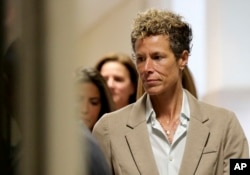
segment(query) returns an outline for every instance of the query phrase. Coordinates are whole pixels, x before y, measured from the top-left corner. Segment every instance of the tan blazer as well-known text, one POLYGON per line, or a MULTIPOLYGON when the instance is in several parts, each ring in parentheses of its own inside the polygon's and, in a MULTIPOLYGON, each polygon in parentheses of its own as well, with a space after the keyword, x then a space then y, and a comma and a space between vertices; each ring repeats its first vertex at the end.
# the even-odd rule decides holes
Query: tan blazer
MULTIPOLYGON (((178 175, 221 175, 229 174, 229 158, 249 158, 248 143, 241 127, 234 113, 227 110, 209 105, 199 101, 186 91, 190 108, 190 122, 187 135, 186 145, 180 170, 178 175)), ((93 133, 99 142, 115 175, 159 175, 149 139, 146 123, 145 110, 146 95, 143 95, 137 102, 117 111, 107 114, 100 119, 94 128, 93 133)))

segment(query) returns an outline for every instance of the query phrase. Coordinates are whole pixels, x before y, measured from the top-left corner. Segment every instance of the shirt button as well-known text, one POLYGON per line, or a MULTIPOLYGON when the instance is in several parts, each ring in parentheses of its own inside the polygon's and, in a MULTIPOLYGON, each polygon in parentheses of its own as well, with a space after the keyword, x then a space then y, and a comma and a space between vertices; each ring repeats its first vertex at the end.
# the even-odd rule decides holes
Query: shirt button
POLYGON ((173 161, 173 157, 170 156, 169 159, 169 161, 173 161))
POLYGON ((155 122, 153 121, 151 123, 153 127, 155 124, 155 122))

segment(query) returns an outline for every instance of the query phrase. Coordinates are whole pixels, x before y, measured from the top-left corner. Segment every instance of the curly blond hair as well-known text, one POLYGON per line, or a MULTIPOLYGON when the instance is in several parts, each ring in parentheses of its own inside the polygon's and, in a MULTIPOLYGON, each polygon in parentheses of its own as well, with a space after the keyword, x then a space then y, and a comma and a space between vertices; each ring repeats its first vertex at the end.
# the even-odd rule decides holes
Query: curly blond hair
POLYGON ((140 39, 151 36, 160 35, 166 35, 168 38, 170 43, 170 47, 174 53, 176 58, 179 58, 181 54, 184 50, 186 50, 190 53, 191 52, 192 30, 190 26, 187 22, 183 21, 183 17, 179 15, 172 12, 158 9, 150 9, 146 11, 138 13, 136 18, 134 20, 133 27, 132 25, 131 39, 133 51, 135 51, 135 42, 139 39, 140 39))

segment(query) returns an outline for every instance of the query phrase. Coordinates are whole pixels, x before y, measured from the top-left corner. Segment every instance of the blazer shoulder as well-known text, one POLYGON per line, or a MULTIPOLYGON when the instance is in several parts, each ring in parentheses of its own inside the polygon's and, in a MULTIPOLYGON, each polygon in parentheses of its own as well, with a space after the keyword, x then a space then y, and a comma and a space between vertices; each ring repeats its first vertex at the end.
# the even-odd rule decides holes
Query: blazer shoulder
POLYGON ((237 118, 235 114, 232 110, 219 106, 214 105, 197 99, 190 94, 188 92, 188 100, 190 108, 190 115, 195 117, 196 118, 202 118, 202 121, 206 121, 209 119, 210 121, 213 120, 217 122, 221 121, 222 122, 231 121, 229 120, 234 120, 234 118, 237 118))
POLYGON ((199 101, 200 105, 201 108, 208 111, 208 112, 210 111, 212 113, 216 112, 219 113, 223 113, 232 115, 233 114, 234 116, 234 112, 233 111, 229 109, 224 107, 218 106, 211 104, 208 103, 203 101, 199 101))
POLYGON ((127 118, 128 118, 130 113, 133 108, 134 104, 131 104, 127 106, 112 112, 104 114, 97 122, 95 125, 94 129, 100 128, 101 127, 105 129, 109 128, 109 129, 113 127, 122 125, 126 124, 127 118))

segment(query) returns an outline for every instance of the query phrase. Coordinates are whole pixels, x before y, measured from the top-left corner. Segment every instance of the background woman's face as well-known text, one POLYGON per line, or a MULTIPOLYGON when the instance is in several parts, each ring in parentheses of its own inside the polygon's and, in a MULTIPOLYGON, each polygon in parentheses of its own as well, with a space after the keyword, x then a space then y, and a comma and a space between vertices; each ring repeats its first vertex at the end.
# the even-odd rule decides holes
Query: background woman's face
POLYGON ((90 82, 84 82, 86 83, 82 83, 79 85, 80 91, 79 89, 80 95, 80 105, 81 117, 83 121, 87 126, 88 128, 92 129, 94 125, 98 119, 99 114, 101 109, 101 98, 100 93, 96 85, 90 82))
POLYGON ((114 61, 108 61, 110 62, 106 62, 102 67, 100 71, 102 76, 106 79, 108 87, 110 88, 114 102, 115 102, 116 106, 118 109, 129 104, 129 98, 135 91, 133 84, 131 81, 130 77, 130 73, 126 67, 122 64, 118 62, 114 61))

